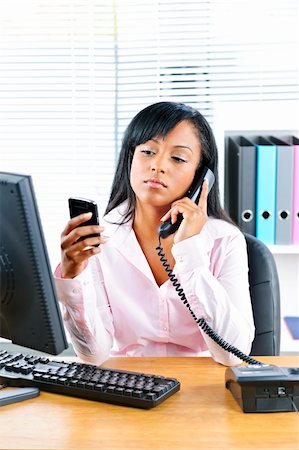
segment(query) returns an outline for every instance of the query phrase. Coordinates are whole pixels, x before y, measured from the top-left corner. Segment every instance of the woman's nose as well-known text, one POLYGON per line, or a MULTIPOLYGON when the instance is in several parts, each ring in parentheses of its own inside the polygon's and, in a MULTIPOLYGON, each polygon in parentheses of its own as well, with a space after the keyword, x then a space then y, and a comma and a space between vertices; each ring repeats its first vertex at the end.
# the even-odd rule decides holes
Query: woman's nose
POLYGON ((160 156, 156 155, 156 157, 152 160, 151 169, 154 172, 160 173, 165 173, 166 167, 166 163, 165 159, 162 155, 160 156))

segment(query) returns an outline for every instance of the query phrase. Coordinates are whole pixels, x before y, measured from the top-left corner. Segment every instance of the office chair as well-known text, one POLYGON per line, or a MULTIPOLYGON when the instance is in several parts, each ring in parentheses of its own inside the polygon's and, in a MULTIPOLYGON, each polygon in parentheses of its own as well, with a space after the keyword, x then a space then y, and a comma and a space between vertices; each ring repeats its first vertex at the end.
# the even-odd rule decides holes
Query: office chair
POLYGON ((274 257, 266 245, 255 237, 244 232, 247 245, 249 272, 249 282, 252 305, 255 327, 255 336, 250 354, 256 356, 279 355, 280 351, 280 296, 279 281, 274 257))

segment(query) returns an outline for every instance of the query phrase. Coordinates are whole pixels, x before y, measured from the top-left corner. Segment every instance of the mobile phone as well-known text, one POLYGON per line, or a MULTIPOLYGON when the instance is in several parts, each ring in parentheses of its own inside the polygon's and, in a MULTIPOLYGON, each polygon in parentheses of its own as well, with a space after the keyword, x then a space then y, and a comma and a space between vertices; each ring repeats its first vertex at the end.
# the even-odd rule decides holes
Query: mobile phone
MULTIPOLYGON (((71 219, 81 214, 91 212, 93 217, 87 221, 82 223, 77 226, 99 225, 99 221, 97 203, 92 200, 87 199, 78 197, 76 198, 73 197, 68 199, 70 215, 71 219)), ((82 240, 87 238, 92 237, 100 236, 100 232, 99 234, 94 234, 83 236, 78 240, 82 240)), ((100 246, 97 244, 93 246, 100 246)))

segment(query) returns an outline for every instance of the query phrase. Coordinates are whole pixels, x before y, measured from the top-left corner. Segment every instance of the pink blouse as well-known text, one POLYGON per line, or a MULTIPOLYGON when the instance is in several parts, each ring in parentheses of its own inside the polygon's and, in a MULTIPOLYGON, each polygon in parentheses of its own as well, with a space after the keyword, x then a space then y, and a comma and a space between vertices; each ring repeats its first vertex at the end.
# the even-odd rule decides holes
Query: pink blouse
MULTIPOLYGON (((103 245, 101 254, 91 257, 84 271, 74 279, 61 279, 59 265, 55 272, 55 280, 58 294, 64 310, 64 320, 75 350, 79 357, 85 362, 100 365, 110 356, 198 356, 207 350, 217 362, 226 365, 239 364, 239 359, 220 347, 200 329, 181 300, 169 279, 159 287, 156 282, 146 259, 140 247, 130 222, 123 225, 116 225, 106 222, 119 220, 119 212, 115 210, 103 219, 102 223, 105 227, 104 234, 110 237, 109 241, 103 245)), ((254 337, 254 324, 248 282, 248 267, 246 245, 244 237, 237 227, 219 219, 209 218, 200 234, 179 242, 173 246, 172 251, 175 261, 174 272, 182 287, 193 311, 198 318, 204 317, 209 325, 226 341, 248 354, 254 337)))

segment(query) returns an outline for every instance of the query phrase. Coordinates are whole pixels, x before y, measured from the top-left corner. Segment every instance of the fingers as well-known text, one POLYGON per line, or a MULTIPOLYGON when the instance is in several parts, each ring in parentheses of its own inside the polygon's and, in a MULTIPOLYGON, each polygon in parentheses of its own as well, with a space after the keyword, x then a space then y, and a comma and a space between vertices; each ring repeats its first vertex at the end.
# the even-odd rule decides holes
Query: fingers
POLYGON ((64 252, 66 258, 74 263, 80 264, 81 263, 86 260, 92 255, 99 253, 101 251, 100 247, 82 245, 82 243, 81 242, 70 248, 67 248, 64 252))
POLYGON ((91 211, 87 213, 81 214, 71 219, 70 219, 62 233, 62 235, 66 235, 70 233, 73 229, 77 227, 83 223, 91 219, 92 215, 91 211))
POLYGON ((108 237, 96 234, 97 235, 93 235, 83 236, 79 239, 78 238, 77 240, 75 236, 75 241, 71 238, 68 237, 61 240, 61 248, 63 251, 69 249, 73 250, 74 252, 78 251, 82 251, 87 248, 93 246, 98 246, 107 242, 108 238, 108 237))
POLYGON ((200 197, 198 204, 199 208, 200 208, 205 211, 207 211, 207 202, 209 191, 209 189, 208 180, 204 180, 200 197))
POLYGON ((81 237, 93 234, 99 234, 105 229, 98 225, 93 225, 83 226, 84 222, 90 220, 92 216, 91 212, 81 214, 71 219, 67 224, 61 235, 62 249, 66 248, 70 245, 72 245, 77 242, 81 237))
POLYGON ((87 262, 90 257, 101 252, 100 244, 105 244, 109 238, 100 234, 104 231, 104 227, 97 225, 88 225, 84 226, 84 222, 90 219, 92 215, 91 213, 85 213, 70 220, 67 224, 61 235, 61 272, 63 278, 73 278, 81 273, 87 265, 87 262))
POLYGON ((102 235, 100 236, 86 237, 84 240, 78 241, 74 243, 69 238, 69 236, 63 238, 61 244, 61 252, 62 256, 61 261, 61 272, 63 278, 73 278, 81 273, 84 268, 86 267, 88 259, 92 256, 101 253, 101 248, 98 244, 103 244, 108 241, 108 237, 102 235))
POLYGON ((188 213, 190 214, 194 213, 196 211, 197 207, 194 203, 190 201, 190 203, 184 202, 184 199, 183 199, 173 203, 171 208, 160 220, 164 222, 170 218, 171 218, 171 223, 175 223, 177 221, 177 217, 179 214, 183 214, 184 218, 188 213))
POLYGON ((205 214, 207 211, 207 202, 209 191, 208 180, 204 180, 200 197, 198 203, 198 205, 192 201, 187 197, 178 200, 172 203, 171 208, 160 220, 165 221, 171 217, 172 221, 176 221, 178 213, 182 213, 183 214, 189 210, 191 212, 195 212, 199 207, 205 214))
POLYGON ((73 265, 80 265, 83 263, 87 262, 88 259, 92 256, 101 252, 101 248, 100 247, 88 246, 84 245, 82 247, 80 242, 78 245, 72 247, 67 249, 64 251, 64 255, 65 259, 73 265))
POLYGON ((172 224, 176 222, 179 214, 182 214, 183 220, 175 234, 174 242, 178 242, 201 232, 204 225, 208 221, 207 210, 208 186, 208 182, 205 180, 202 187, 202 190, 198 204, 194 203, 189 197, 185 197, 172 203, 171 208, 161 219, 162 223, 170 218, 172 224))
POLYGON ((61 274, 62 278, 73 278, 79 275, 83 271, 87 264, 87 262, 90 257, 100 253, 100 247, 90 247, 82 251, 78 251, 72 248, 62 252, 61 270, 61 274))
MULTIPOLYGON (((66 235, 65 234, 65 230, 67 230, 68 226, 68 224, 61 236, 61 246, 62 250, 77 243, 80 238, 81 242, 85 242, 90 236, 91 235, 99 235, 104 231, 104 227, 96 225, 92 225, 80 227, 75 228, 66 235), (83 240, 81 239, 84 238, 83 240)), ((98 242, 95 244, 89 244, 91 245, 95 245, 99 243, 103 243, 106 242, 104 236, 102 240, 103 241, 98 242)))

